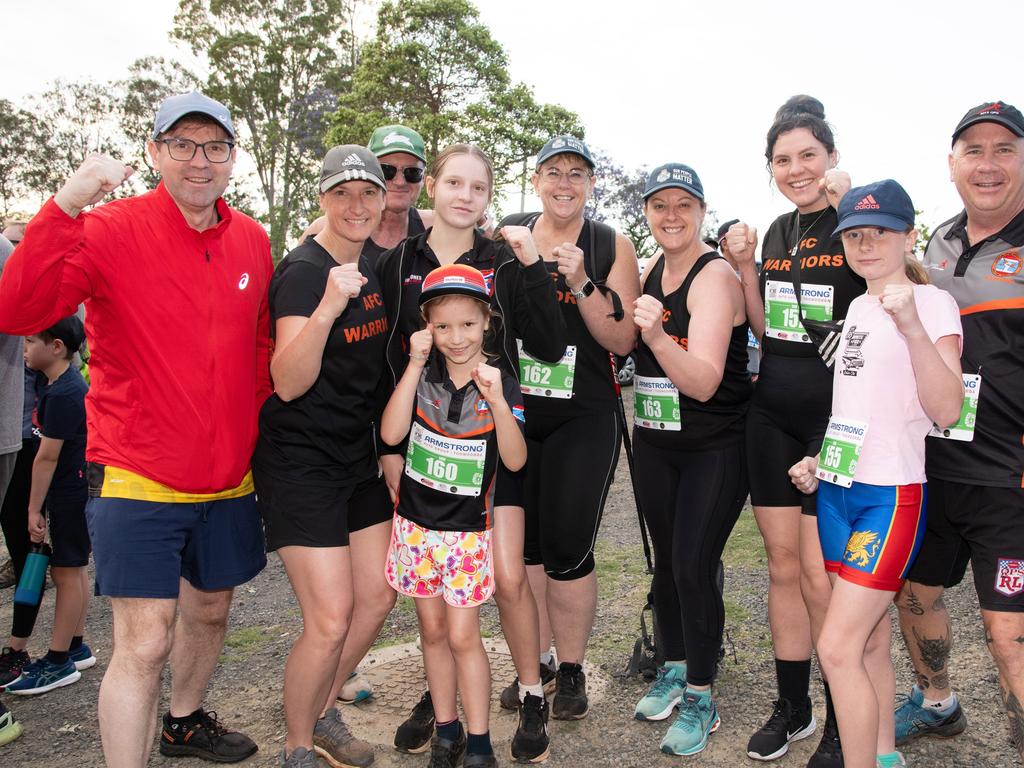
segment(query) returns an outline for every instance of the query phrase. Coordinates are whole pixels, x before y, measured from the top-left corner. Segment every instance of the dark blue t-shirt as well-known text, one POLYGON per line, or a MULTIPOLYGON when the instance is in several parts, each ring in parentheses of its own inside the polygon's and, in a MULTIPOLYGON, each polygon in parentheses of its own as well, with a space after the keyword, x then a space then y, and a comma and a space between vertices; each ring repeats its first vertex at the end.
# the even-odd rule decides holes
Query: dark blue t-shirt
POLYGON ((33 420, 43 437, 64 440, 47 496, 47 501, 66 501, 84 499, 87 495, 87 484, 84 473, 86 438, 86 420, 84 399, 89 387, 77 368, 70 366, 53 384, 48 384, 46 375, 37 375, 37 393, 36 410, 33 420))

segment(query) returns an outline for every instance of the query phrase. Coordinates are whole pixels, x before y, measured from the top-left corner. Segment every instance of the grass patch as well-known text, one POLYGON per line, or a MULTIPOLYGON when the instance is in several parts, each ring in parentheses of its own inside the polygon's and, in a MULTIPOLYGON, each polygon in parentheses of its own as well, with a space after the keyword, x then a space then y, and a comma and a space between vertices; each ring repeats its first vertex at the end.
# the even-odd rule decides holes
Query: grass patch
POLYGON ((243 627, 228 632, 225 638, 223 651, 219 658, 221 663, 246 660, 250 655, 269 643, 277 640, 284 630, 278 626, 268 627, 243 627))
POLYGON ((630 595, 642 589, 645 593, 649 586, 649 577, 646 573, 642 553, 635 547, 620 547, 606 541, 599 541, 595 549, 595 570, 597 575, 599 599, 615 599, 630 595))
POLYGON ((723 556, 723 561, 727 567, 757 569, 766 567, 766 558, 763 542, 752 511, 749 506, 745 506, 738 520, 726 545, 723 556))

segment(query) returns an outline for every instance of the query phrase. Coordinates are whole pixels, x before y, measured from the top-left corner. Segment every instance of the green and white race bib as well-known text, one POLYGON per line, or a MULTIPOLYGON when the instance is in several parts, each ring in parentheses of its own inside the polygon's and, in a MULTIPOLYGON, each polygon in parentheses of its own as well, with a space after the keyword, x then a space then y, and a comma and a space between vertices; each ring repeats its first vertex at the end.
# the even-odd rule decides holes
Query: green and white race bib
POLYGON ((847 488, 852 486, 861 449, 868 425, 864 422, 831 418, 829 422, 820 452, 816 478, 847 488))
POLYGON ((668 377, 650 377, 636 376, 634 380, 634 423, 638 426, 651 429, 670 431, 681 431, 681 416, 678 390, 668 377))
POLYGON ((523 394, 553 398, 568 399, 572 398, 577 351, 576 345, 569 345, 560 361, 554 365, 535 359, 524 350, 522 340, 516 339, 519 353, 520 387, 523 394))
POLYGON ((439 435, 417 423, 413 423, 408 444, 405 472, 411 478, 424 485, 446 493, 463 496, 480 496, 482 488, 486 455, 486 440, 470 440, 454 439, 439 435))
POLYGON ((957 422, 948 428, 941 429, 935 424, 927 436, 968 442, 973 441, 981 382, 981 375, 971 374, 962 374, 965 393, 960 416, 957 422))
MULTIPOLYGON (((793 285, 788 282, 767 280, 765 290, 765 335, 771 338, 794 342, 809 342, 810 340, 802 324, 800 314, 800 306, 797 302, 793 285)), ((833 316, 834 287, 829 285, 803 284, 801 290, 801 302, 804 316, 808 319, 819 321, 831 321, 833 316)))

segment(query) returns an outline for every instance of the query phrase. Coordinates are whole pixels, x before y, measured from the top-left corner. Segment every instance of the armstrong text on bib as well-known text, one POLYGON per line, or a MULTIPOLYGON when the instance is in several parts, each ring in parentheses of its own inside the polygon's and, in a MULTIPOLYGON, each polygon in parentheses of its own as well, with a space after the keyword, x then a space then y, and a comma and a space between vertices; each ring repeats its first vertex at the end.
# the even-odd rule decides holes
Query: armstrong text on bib
POLYGON ((847 488, 852 486, 861 449, 868 426, 865 422, 838 419, 833 417, 829 422, 820 452, 816 478, 847 488))
POLYGON ((800 309, 801 303, 804 315, 808 320, 823 321, 831 321, 833 315, 834 287, 829 285, 803 284, 801 289, 800 304, 797 303, 793 284, 786 282, 767 280, 765 288, 765 334, 771 338, 793 342, 809 342, 810 340, 801 322, 800 309))
POLYGON ((669 378, 636 376, 634 380, 634 421, 637 426, 652 429, 670 431, 681 431, 681 416, 678 390, 669 378))
POLYGON ((406 459, 405 470, 407 475, 421 484, 446 493, 464 496, 480 496, 482 487, 486 455, 486 440, 468 440, 448 438, 414 423, 411 430, 406 459))

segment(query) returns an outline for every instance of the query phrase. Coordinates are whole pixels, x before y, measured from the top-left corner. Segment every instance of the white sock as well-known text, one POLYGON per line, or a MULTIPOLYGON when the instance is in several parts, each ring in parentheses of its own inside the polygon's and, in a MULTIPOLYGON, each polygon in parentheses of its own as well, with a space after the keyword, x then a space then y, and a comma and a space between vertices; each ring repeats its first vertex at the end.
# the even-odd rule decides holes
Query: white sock
POLYGON ((550 649, 540 654, 540 663, 550 667, 554 664, 554 652, 550 649))
POLYGON ((922 707, 933 709, 941 712, 949 710, 955 705, 957 700, 955 694, 951 693, 949 697, 939 700, 923 697, 922 707))
POLYGON ((533 685, 525 685, 520 682, 518 685, 518 689, 519 699, 521 703, 524 702, 527 694, 535 696, 542 699, 544 698, 543 685, 539 682, 533 685))

